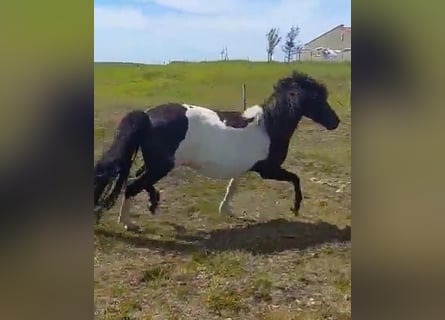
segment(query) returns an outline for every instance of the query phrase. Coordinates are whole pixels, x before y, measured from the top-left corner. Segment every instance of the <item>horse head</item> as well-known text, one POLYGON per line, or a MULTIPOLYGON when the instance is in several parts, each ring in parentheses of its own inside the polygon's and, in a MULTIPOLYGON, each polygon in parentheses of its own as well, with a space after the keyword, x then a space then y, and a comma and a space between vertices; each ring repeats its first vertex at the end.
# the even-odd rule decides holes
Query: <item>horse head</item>
POLYGON ((320 124, 329 130, 333 130, 337 128, 340 122, 340 120, 335 111, 332 109, 327 100, 328 94, 325 86, 307 75, 299 72, 294 71, 291 76, 279 80, 274 87, 274 96, 278 103, 288 108, 292 113, 304 116, 320 124))

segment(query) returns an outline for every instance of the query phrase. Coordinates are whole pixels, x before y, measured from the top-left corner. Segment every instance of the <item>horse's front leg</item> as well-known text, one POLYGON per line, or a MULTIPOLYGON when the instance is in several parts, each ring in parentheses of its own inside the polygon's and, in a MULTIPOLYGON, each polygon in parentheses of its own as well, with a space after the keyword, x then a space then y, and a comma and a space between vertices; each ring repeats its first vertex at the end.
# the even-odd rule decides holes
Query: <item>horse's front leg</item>
POLYGON ((230 202, 234 195, 237 189, 238 185, 238 179, 236 178, 232 178, 229 182, 226 188, 226 192, 224 198, 221 202, 219 206, 219 213, 222 214, 226 215, 233 216, 233 214, 230 208, 230 202))
POLYGON ((292 209, 297 216, 301 205, 302 197, 302 192, 300 186, 300 181, 299 177, 295 174, 284 169, 280 167, 268 166, 263 166, 256 170, 262 178, 267 179, 271 179, 279 181, 285 181, 289 182, 293 184, 295 193, 294 198, 294 206, 292 209))

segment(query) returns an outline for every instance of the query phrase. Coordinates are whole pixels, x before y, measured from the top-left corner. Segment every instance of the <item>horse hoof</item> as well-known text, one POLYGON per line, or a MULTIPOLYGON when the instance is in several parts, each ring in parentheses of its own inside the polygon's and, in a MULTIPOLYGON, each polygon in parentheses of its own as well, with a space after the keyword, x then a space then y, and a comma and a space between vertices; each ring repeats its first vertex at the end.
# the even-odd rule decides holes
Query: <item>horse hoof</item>
POLYGON ((156 213, 157 206, 150 205, 149 208, 150 213, 153 215, 157 214, 156 213))
POLYGON ((299 216, 299 208, 297 208, 293 207, 292 209, 291 207, 291 210, 295 216, 299 216))

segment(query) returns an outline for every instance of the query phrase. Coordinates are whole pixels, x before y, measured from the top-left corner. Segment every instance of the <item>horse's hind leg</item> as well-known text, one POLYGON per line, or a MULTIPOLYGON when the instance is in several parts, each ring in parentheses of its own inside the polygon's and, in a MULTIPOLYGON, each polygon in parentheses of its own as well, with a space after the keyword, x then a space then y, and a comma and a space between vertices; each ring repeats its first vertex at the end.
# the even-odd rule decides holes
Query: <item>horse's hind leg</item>
POLYGON ((229 182, 226 188, 226 192, 224 198, 221 202, 219 206, 219 213, 222 214, 232 216, 233 214, 230 208, 230 202, 234 195, 237 189, 238 183, 238 179, 234 178, 232 178, 229 182))
POLYGON ((132 203, 133 197, 145 189, 147 180, 147 176, 145 174, 137 178, 127 185, 122 202, 119 215, 118 222, 123 224, 126 230, 133 231, 140 231, 139 227, 131 221, 130 216, 130 210, 132 203))
POLYGON ((150 204, 149 209, 152 214, 155 214, 155 212, 158 206, 160 199, 160 192, 153 186, 155 185, 150 185, 145 188, 145 189, 149 195, 150 199, 150 204))
POLYGON ((130 220, 130 208, 132 200, 137 194, 145 190, 149 193, 151 202, 150 211, 154 214, 159 202, 159 192, 155 189, 154 184, 167 175, 174 167, 174 162, 165 160, 166 161, 157 161, 150 164, 150 170, 146 172, 128 184, 126 188, 124 198, 122 204, 118 222, 124 224, 125 228, 132 231, 139 230, 141 229, 130 220))
POLYGON ((149 209, 152 214, 154 214, 159 202, 160 198, 160 194, 158 190, 154 186, 153 178, 152 180, 150 174, 156 174, 156 171, 159 171, 159 165, 156 165, 161 161, 162 163, 162 157, 159 156, 158 150, 151 145, 151 141, 146 140, 141 147, 141 150, 144 161, 145 164, 138 169, 136 173, 136 176, 140 177, 144 176, 146 183, 145 188, 144 188, 149 195, 150 201, 149 209), (146 168, 149 167, 149 170, 146 168))
MULTIPOLYGON (((146 185, 144 189, 145 189, 149 196, 150 205, 148 206, 151 213, 154 214, 160 200, 160 194, 158 190, 152 184, 150 185, 146 185)), ((141 166, 136 172, 136 175, 139 179, 143 174, 148 176, 148 174, 146 171, 145 166, 141 166)))
POLYGON ((169 160, 162 161, 157 161, 150 165, 150 169, 147 173, 146 187, 145 190, 149 193, 151 205, 150 204, 149 209, 153 215, 155 213, 157 208, 160 200, 160 194, 158 190, 154 186, 157 182, 167 175, 174 167, 174 162, 169 160))

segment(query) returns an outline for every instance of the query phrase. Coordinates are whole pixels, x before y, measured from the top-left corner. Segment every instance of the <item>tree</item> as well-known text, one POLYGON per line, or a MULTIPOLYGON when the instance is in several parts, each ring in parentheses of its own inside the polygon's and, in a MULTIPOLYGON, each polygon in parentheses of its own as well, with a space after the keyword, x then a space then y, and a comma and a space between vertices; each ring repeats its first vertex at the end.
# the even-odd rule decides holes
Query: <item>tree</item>
POLYGON ((296 48, 296 52, 298 56, 298 61, 301 61, 301 54, 303 51, 303 47, 302 45, 298 45, 296 48))
POLYGON ((226 46, 221 50, 220 54, 221 56, 221 60, 228 60, 228 55, 227 46, 226 46))
POLYGON ((289 63, 294 55, 298 53, 298 50, 300 50, 297 46, 296 39, 298 36, 300 31, 300 27, 298 26, 292 26, 290 30, 287 34, 286 36, 286 40, 283 46, 282 47, 282 51, 284 52, 285 56, 285 62, 289 63))
POLYGON ((269 32, 266 34, 267 40, 267 53, 268 57, 267 60, 268 62, 272 61, 274 50, 281 40, 281 36, 279 36, 279 29, 275 28, 271 28, 269 32))

